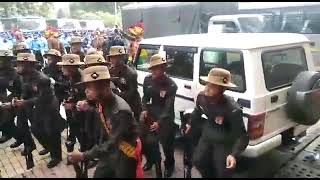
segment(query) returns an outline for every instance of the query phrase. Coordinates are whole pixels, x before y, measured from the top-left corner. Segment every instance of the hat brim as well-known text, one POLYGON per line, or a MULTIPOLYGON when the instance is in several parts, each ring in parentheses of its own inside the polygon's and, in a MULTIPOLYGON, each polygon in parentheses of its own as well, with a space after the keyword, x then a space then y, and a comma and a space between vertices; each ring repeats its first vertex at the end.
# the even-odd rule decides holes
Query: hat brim
POLYGON ((149 70, 155 67, 157 67, 163 65, 167 66, 167 62, 160 62, 162 63, 155 64, 151 66, 148 67, 149 70))
POLYGON ((37 64, 41 62, 37 61, 33 61, 21 60, 20 60, 15 60, 12 62, 19 63, 30 63, 37 64))
POLYGON ((68 64, 70 63, 67 64, 63 62, 58 62, 57 65, 60 66, 81 66, 85 64, 86 63, 80 62, 80 64, 68 64))
POLYGON ((77 86, 81 85, 84 85, 91 82, 96 82, 106 80, 112 81, 113 80, 119 79, 119 77, 111 77, 107 79, 93 79, 89 81, 75 83, 75 85, 79 85, 77 86))
POLYGON ((223 83, 219 82, 209 81, 207 76, 202 76, 199 78, 207 83, 209 83, 225 87, 229 87, 232 88, 239 87, 234 84, 230 82, 228 83, 223 83))
POLYGON ((83 42, 70 42, 70 44, 81 44, 83 42))
POLYGON ((121 53, 123 54, 119 54, 107 55, 107 57, 118 56, 124 55, 128 55, 128 53, 121 53))
POLYGON ((53 54, 44 54, 43 57, 46 58, 47 58, 48 55, 54 56, 60 58, 62 58, 62 56, 60 56, 53 54))

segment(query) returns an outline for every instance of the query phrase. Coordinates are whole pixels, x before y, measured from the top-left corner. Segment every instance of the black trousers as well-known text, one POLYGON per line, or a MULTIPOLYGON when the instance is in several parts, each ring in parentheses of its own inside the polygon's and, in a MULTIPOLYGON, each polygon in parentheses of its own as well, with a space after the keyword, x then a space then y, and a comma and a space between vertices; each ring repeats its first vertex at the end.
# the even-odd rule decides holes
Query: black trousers
POLYGON ((18 129, 14 123, 14 114, 10 112, 9 116, 5 117, 0 116, 2 117, 0 118, 6 118, 5 122, 4 122, 0 128, 0 129, 2 132, 2 134, 8 137, 12 137, 17 140, 15 141, 22 142, 22 140, 19 136, 18 133, 18 129))
POLYGON ((199 143, 196 148, 193 155, 193 161, 194 165, 198 170, 204 179, 205 178, 225 178, 232 177, 233 171, 234 170, 228 169, 226 167, 226 159, 230 152, 223 144, 214 144, 211 142, 205 140, 207 139, 201 138, 200 137, 199 143))
POLYGON ((68 122, 69 130, 69 135, 68 140, 71 141, 76 141, 77 138, 81 145, 81 139, 80 124, 78 120, 79 119, 75 119, 78 117, 72 115, 73 112, 69 110, 66 110, 67 124, 68 122))
POLYGON ((44 148, 50 152, 51 159, 55 159, 62 160, 62 156, 61 141, 61 134, 59 131, 55 131, 49 134, 43 131, 40 131, 34 128, 32 128, 32 132, 39 142, 44 148))
POLYGON ((174 140, 175 136, 174 131, 172 132, 167 132, 166 136, 161 137, 158 133, 152 132, 148 132, 142 135, 141 139, 142 141, 142 151, 145 156, 147 161, 151 163, 154 163, 161 162, 161 156, 159 142, 160 142, 163 148, 165 159, 164 164, 166 169, 173 167, 174 167, 175 162, 174 155, 174 140))
POLYGON ((35 146, 35 144, 31 134, 31 132, 28 125, 28 119, 32 125, 33 119, 33 115, 32 111, 33 111, 32 107, 22 107, 17 110, 17 127, 18 131, 17 135, 19 140, 21 139, 24 144, 25 148, 30 148, 34 146, 35 146))

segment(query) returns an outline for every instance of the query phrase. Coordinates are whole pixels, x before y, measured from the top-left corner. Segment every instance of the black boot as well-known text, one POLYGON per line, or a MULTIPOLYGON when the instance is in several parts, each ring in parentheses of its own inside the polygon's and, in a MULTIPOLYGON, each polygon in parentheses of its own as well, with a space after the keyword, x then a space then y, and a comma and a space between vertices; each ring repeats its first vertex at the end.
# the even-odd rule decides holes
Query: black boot
POLYGON ((49 153, 49 151, 45 149, 42 150, 37 154, 41 155, 45 155, 49 153))
POLYGON ((15 148, 19 147, 22 143, 22 142, 17 141, 10 145, 10 148, 15 148))
POLYGON ((168 178, 172 176, 174 169, 174 167, 170 167, 166 169, 165 168, 164 174, 164 178, 168 178))
POLYGON ((192 174, 191 176, 191 171, 192 169, 191 168, 187 168, 186 174, 186 178, 191 178, 192 174))
POLYGON ((50 169, 56 166, 60 163, 61 160, 57 159, 52 159, 47 165, 48 168, 50 169))
POLYGON ((156 178, 162 178, 163 177, 162 174, 161 166, 161 162, 157 162, 159 163, 155 163, 156 169, 156 178))
POLYGON ((36 149, 36 146, 37 145, 33 144, 32 143, 31 148, 27 147, 24 147, 24 149, 21 153, 22 156, 26 156, 27 154, 32 153, 32 151, 36 149))
POLYGON ((5 136, 7 135, 2 135, 2 137, 0 139, 0 144, 4 143, 11 139, 13 137, 5 136))
POLYGON ((147 161, 143 167, 143 171, 147 171, 151 170, 151 169, 153 165, 153 164, 148 161, 147 161))

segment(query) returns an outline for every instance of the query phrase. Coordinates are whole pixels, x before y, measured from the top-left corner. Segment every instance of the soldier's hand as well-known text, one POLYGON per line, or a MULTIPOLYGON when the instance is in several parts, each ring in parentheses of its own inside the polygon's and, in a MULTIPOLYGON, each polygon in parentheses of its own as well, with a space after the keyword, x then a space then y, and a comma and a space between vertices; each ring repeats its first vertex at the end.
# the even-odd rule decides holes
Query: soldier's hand
POLYGON ((158 122, 154 122, 150 127, 150 131, 157 131, 159 129, 159 125, 158 122))
POLYGON ((78 101, 76 107, 77 107, 77 111, 88 111, 90 107, 87 101, 85 100, 81 101, 78 101))
POLYGON ((148 115, 147 111, 142 111, 140 117, 140 122, 142 122, 143 123, 147 117, 147 113, 148 115))
POLYGON ((74 106, 74 103, 64 102, 64 104, 63 104, 66 110, 72 110, 74 106))
POLYGON ((15 108, 16 107, 20 107, 24 105, 24 100, 15 100, 14 103, 15 108))
POLYGON ((1 108, 6 109, 10 109, 11 107, 11 103, 2 103, 1 106, 1 108))
POLYGON ((68 157, 67 157, 68 159, 71 163, 75 163, 81 161, 85 160, 84 159, 84 157, 83 153, 76 150, 70 153, 68 153, 68 157))
POLYGON ((232 155, 228 155, 226 161, 226 168, 231 169, 235 168, 236 166, 236 160, 234 156, 232 155))
POLYGON ((187 124, 186 123, 186 128, 185 129, 181 129, 181 133, 184 134, 188 134, 191 128, 191 125, 187 124))

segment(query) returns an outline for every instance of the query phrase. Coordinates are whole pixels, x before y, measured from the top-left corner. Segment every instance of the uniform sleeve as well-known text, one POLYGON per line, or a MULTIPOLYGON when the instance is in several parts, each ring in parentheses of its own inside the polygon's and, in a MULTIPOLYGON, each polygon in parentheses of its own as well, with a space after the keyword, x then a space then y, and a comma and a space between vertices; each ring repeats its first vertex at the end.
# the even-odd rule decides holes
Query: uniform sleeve
POLYGON ((134 96, 137 90, 138 86, 137 79, 137 74, 135 73, 131 73, 133 74, 130 74, 127 82, 126 82, 128 86, 128 90, 120 93, 120 96, 124 99, 129 99, 134 96))
POLYGON ((148 84, 148 80, 149 79, 145 78, 143 84, 143 90, 142 105, 142 110, 145 111, 147 110, 147 102, 148 102, 150 98, 150 94, 147 89, 148 84))
POLYGON ((84 158, 87 159, 91 159, 98 158, 102 156, 104 156, 112 150, 112 148, 117 148, 116 146, 122 139, 133 138, 134 135, 132 129, 132 124, 136 120, 134 120, 132 115, 131 112, 127 111, 119 111, 114 117, 114 121, 116 123, 112 125, 112 130, 108 140, 103 143, 104 144, 94 146, 91 150, 85 152, 84 154, 84 158))
POLYGON ((234 136, 236 139, 234 144, 233 145, 231 156, 232 154, 234 157, 238 157, 246 148, 248 145, 249 141, 249 137, 245 128, 243 120, 243 115, 242 110, 238 109, 236 109, 232 112, 231 117, 231 126, 233 134, 233 138, 234 136))

